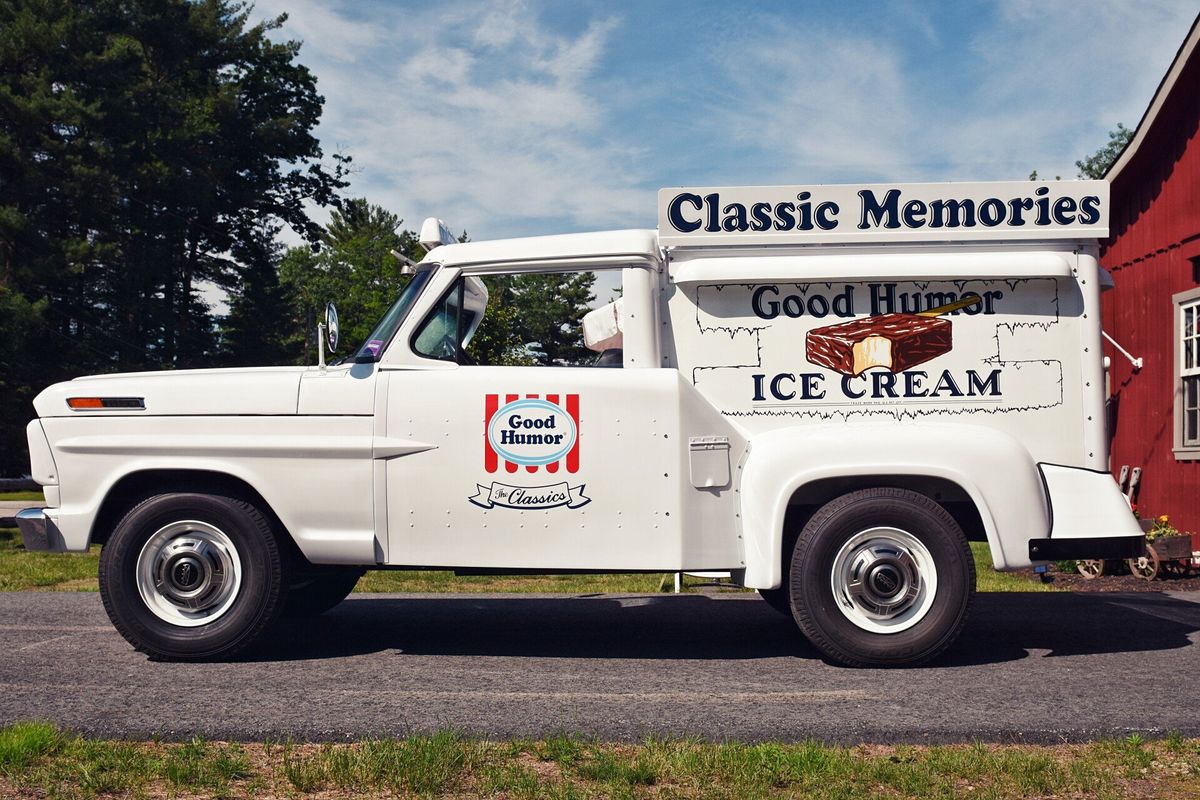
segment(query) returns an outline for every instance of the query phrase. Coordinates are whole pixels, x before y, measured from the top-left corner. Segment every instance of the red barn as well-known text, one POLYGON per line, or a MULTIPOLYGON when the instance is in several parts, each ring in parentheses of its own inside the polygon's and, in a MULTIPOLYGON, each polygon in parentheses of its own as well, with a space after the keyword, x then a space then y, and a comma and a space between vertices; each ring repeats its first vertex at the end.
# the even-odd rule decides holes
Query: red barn
MULTIPOLYGON (((1116 288, 1104 296, 1104 329, 1114 340, 1145 363, 1139 371, 1115 347, 1105 346, 1109 361, 1111 465, 1118 477, 1123 467, 1142 469, 1134 500, 1143 516, 1167 514, 1174 527, 1200 533, 1200 134, 1200 21, 1198 17, 1128 144, 1106 175, 1111 185, 1110 238, 1102 249, 1101 262, 1111 273, 1116 288)), ((1200 547, 1200 536, 1193 536, 1194 547, 1200 547)))

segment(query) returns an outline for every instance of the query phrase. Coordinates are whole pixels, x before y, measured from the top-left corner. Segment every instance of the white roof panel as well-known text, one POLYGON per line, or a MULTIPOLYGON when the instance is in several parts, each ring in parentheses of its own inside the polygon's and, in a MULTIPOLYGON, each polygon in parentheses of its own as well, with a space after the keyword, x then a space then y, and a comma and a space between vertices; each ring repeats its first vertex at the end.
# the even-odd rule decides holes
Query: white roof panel
POLYGON ((552 262, 588 259, 605 259, 616 261, 627 258, 633 261, 660 260, 660 254, 656 230, 619 230, 614 231, 557 235, 484 241, 445 245, 430 251, 423 260, 458 267, 503 263, 552 262))

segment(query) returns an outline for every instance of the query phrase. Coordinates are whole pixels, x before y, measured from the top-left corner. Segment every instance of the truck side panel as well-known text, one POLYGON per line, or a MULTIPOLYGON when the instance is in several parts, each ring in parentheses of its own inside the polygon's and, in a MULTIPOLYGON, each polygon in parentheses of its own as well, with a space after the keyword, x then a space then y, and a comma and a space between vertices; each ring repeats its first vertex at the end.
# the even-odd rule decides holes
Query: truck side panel
POLYGON ((720 412, 750 433, 844 422, 961 422, 1002 431, 1020 441, 1036 461, 1103 469, 1103 442, 1092 434, 1104 424, 1095 413, 1103 391, 1094 339, 1098 336, 1093 280, 1075 274, 1080 259, 1073 253, 971 251, 960 247, 950 252, 922 254, 933 264, 922 278, 868 277, 896 273, 891 265, 900 258, 911 272, 914 253, 902 249, 840 256, 828 254, 714 258, 684 253, 671 261, 674 276, 702 275, 705 279, 674 284, 669 302, 672 355, 680 370, 720 412), (803 282, 811 260, 820 267, 821 282, 803 282), (846 260, 847 279, 830 279, 840 258, 846 260), (775 279, 751 279, 766 261, 775 279), (728 277, 706 266, 705 261, 724 261, 728 277), (984 267, 995 277, 979 277, 984 267))
POLYGON ((732 461, 741 455, 743 440, 671 370, 471 366, 432 371, 385 370, 381 377, 388 382, 384 427, 386 438, 429 443, 428 449, 386 461, 388 561, 395 565, 532 569, 661 570, 738 568, 742 551, 736 533, 737 502, 732 478, 720 487, 696 488, 691 484, 689 439, 694 436, 726 437, 732 461), (540 451, 526 437, 550 434, 566 448, 549 459, 525 458, 540 451))

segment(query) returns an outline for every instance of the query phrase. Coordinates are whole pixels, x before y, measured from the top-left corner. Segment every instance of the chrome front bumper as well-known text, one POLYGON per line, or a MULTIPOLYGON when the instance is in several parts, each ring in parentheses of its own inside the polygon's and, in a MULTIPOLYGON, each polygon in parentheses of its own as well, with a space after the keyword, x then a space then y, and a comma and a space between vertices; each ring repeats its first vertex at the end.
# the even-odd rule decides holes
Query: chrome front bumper
POLYGON ((21 533, 25 549, 32 551, 64 552, 67 548, 64 539, 52 520, 46 517, 42 508, 28 508, 18 512, 15 518, 17 526, 21 533))

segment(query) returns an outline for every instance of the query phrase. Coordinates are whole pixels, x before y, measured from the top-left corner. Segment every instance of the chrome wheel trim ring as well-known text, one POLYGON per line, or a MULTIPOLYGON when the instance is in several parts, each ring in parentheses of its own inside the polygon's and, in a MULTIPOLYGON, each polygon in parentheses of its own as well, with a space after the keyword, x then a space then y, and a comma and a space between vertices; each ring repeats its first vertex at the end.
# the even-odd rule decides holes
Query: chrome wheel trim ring
POLYGON ((234 544, 227 534, 210 523, 194 520, 180 520, 164 526, 151 535, 139 553, 135 567, 137 589, 144 604, 156 617, 170 624, 182 627, 196 627, 214 622, 222 617, 236 600, 242 581, 241 559, 234 544))
POLYGON ((840 548, 833 561, 830 577, 834 600, 840 612, 858 628, 872 633, 891 634, 907 630, 922 620, 932 607, 937 588, 937 571, 932 554, 920 540, 909 532, 894 527, 873 527, 852 535, 840 548))

